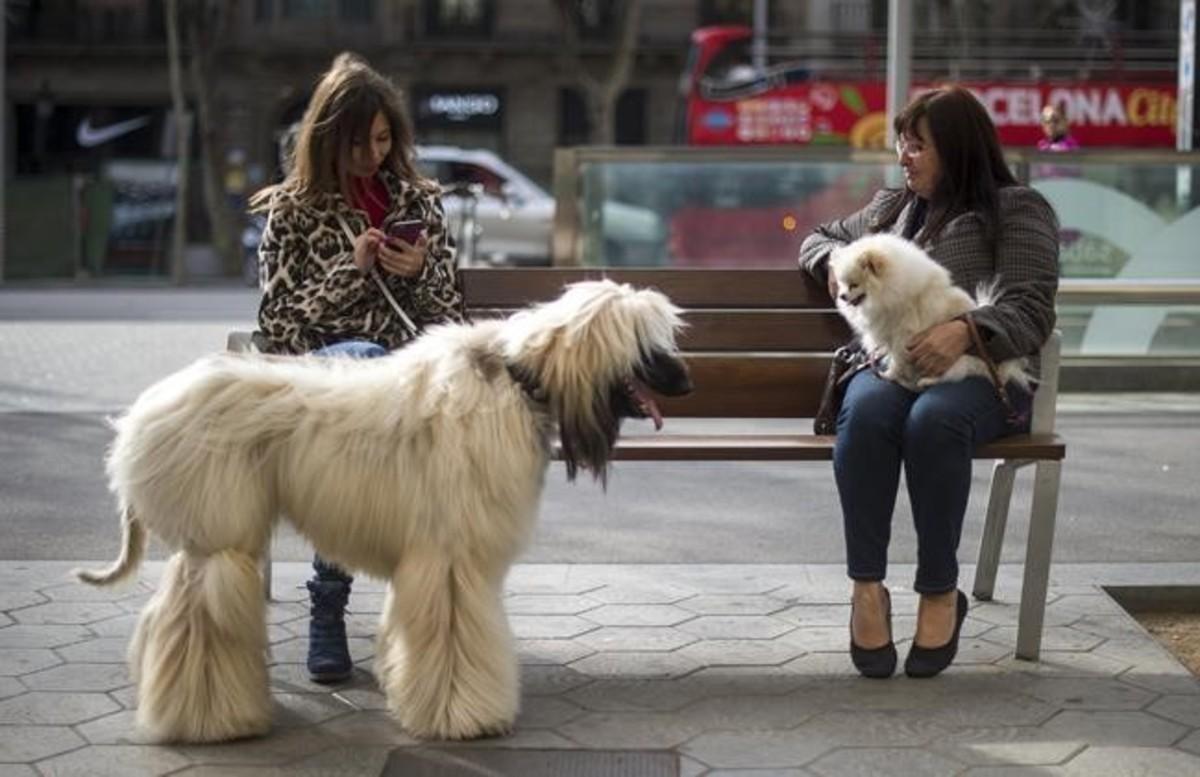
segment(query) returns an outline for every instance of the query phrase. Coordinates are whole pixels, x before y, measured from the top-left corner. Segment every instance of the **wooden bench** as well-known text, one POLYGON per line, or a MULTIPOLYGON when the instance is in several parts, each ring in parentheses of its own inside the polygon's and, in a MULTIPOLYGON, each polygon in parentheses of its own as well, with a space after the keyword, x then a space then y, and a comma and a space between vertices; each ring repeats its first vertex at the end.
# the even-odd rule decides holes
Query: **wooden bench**
MULTIPOLYGON (((689 364, 696 390, 687 397, 659 401, 666 417, 720 418, 811 418, 819 403, 832 351, 850 336, 824 289, 798 270, 610 270, 567 268, 507 269, 470 268, 462 271, 468 309, 475 318, 504 314, 529 304, 554 298, 567 282, 603 277, 662 290, 684 311, 688 327, 679 342, 689 364)), ((1016 471, 1030 463, 1036 467, 1020 609, 1016 653, 1019 658, 1035 661, 1039 654, 1055 524, 1064 443, 1054 432, 1060 342, 1056 333, 1041 351, 1042 382, 1035 398, 1031 434, 1008 437, 976 449, 975 458, 996 460, 973 591, 980 601, 992 598, 1016 471)), ((832 459, 834 437, 792 433, 684 434, 664 433, 622 435, 614 458, 621 460, 652 461, 815 461, 832 459)), ((235 350, 249 338, 246 333, 234 333, 230 345, 235 350)))

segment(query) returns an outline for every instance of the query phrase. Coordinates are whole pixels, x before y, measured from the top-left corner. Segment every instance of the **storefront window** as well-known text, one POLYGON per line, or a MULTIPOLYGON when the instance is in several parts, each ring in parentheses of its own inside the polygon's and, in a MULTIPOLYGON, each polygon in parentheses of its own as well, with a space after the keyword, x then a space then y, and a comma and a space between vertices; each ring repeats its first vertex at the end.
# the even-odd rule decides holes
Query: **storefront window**
POLYGON ((425 7, 426 30, 430 36, 454 37, 465 36, 480 37, 490 35, 492 30, 494 15, 494 2, 490 0, 426 0, 425 7))

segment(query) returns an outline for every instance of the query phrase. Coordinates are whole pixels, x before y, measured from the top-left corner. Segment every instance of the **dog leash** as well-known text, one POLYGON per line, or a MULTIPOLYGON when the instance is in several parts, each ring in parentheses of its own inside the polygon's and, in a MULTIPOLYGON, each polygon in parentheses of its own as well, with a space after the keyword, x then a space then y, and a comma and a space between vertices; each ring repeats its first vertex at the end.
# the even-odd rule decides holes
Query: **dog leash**
POLYGON ((985 364, 998 397, 1007 414, 1010 424, 1016 424, 1024 421, 1024 414, 1018 413, 1012 404, 994 361, 986 349, 973 317, 968 314, 964 314, 958 318, 966 323, 970 337, 979 357, 985 364))
MULTIPOLYGON (((376 266, 372 265, 367 272, 383 294, 412 337, 415 337, 420 334, 420 329, 403 310, 388 287, 379 274, 376 266)), ((351 244, 351 251, 353 252, 356 236, 341 213, 335 211, 335 215, 351 244)))

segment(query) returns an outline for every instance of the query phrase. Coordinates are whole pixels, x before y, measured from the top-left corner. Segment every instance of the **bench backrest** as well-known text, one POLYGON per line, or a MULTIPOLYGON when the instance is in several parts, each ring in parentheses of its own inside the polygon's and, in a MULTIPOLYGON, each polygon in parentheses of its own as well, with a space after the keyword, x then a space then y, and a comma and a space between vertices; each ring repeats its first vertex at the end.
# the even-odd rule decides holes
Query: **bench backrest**
POLYGON ((602 277, 660 290, 685 312, 687 327, 680 340, 699 390, 687 397, 663 403, 664 412, 675 417, 812 417, 819 403, 831 352, 848 339, 849 331, 822 288, 802 272, 791 270, 687 270, 542 268, 530 269, 468 269, 462 272, 468 309, 476 316, 510 311, 530 303, 554 299, 566 283, 602 277))
MULTIPOLYGON (((850 338, 849 330, 821 285, 799 270, 625 269, 542 268, 520 269, 467 268, 461 271, 468 310, 476 317, 507 313, 523 306, 556 298, 565 284, 584 279, 607 278, 663 291, 684 311, 688 326, 680 340, 698 389, 690 396, 662 403, 667 416, 684 417, 808 418, 816 413, 825 381, 831 352, 850 338)), ((1053 431, 1059 343, 1054 337, 1042 354, 1043 382, 1035 404, 1033 431, 1053 431)))

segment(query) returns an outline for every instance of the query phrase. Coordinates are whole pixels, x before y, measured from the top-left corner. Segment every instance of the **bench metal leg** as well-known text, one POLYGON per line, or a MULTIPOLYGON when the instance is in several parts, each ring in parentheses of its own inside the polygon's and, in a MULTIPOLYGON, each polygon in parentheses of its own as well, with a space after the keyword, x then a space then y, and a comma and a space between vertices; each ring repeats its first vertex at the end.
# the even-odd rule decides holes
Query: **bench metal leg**
POLYGON ((1030 522, 1018 625, 1016 657, 1035 662, 1039 657, 1049 576, 1062 466, 1061 461, 1041 461, 1036 464, 1030 522))
POLYGON ((994 586, 1001 554, 1016 472, 1025 462, 1004 460, 996 462, 993 469, 989 500, 974 582, 973 593, 974 598, 981 601, 989 601, 993 598, 994 586))
POLYGON ((260 570, 263 580, 265 597, 267 601, 272 600, 272 561, 270 544, 269 541, 260 560, 260 570))

